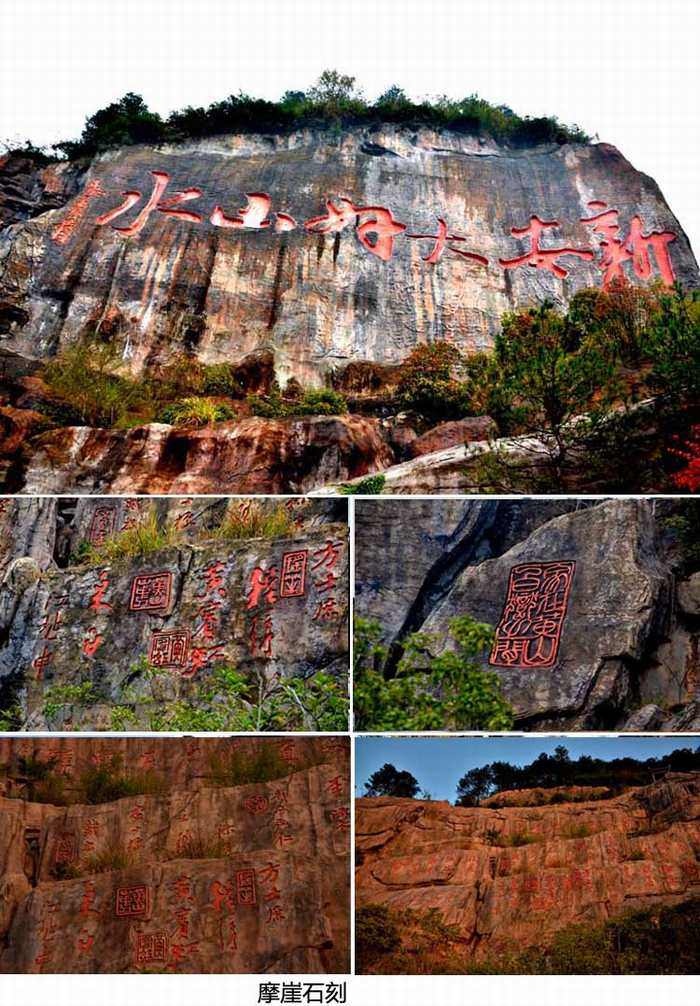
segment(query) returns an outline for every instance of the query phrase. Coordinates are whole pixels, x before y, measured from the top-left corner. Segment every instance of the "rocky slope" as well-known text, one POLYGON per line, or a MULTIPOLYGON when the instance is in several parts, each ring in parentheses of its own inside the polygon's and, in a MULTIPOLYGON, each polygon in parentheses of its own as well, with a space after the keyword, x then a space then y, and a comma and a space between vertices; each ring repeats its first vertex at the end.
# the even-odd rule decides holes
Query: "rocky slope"
POLYGON ((127 708, 133 725, 143 724, 178 700, 196 701, 217 667, 232 667, 250 683, 250 693, 240 700, 243 709, 282 680, 309 680, 320 670, 343 682, 348 668, 347 526, 343 521, 344 504, 289 500, 286 507, 295 518, 291 532, 275 538, 251 537, 236 542, 216 537, 226 513, 240 516, 284 506, 283 502, 188 497, 158 500, 111 498, 8 500, 2 502, 0 560, 0 710, 18 705, 22 728, 109 728, 114 706, 127 708), (85 564, 80 558, 86 543, 98 545, 115 533, 147 522, 151 516, 169 537, 164 546, 147 554, 85 564), (155 680, 149 668, 160 672, 155 680))
POLYGON ((653 785, 629 790, 619 797, 540 807, 535 793, 530 806, 460 808, 447 803, 388 798, 361 798, 356 803, 356 899, 359 907, 377 903, 396 909, 409 908, 423 912, 433 908, 441 912, 445 922, 456 927, 464 956, 498 958, 499 952, 546 946, 557 931, 573 923, 597 924, 630 909, 677 903, 700 894, 700 774, 676 773, 653 785))
POLYGON ((403 639, 415 630, 434 634, 436 653, 447 645, 450 619, 465 613, 497 629, 497 646, 483 664, 498 674, 505 697, 514 707, 517 727, 528 729, 696 729, 700 724, 700 633, 699 574, 686 571, 678 539, 667 522, 677 516, 677 503, 633 500, 467 501, 445 500, 357 500, 356 505, 356 613, 379 622, 390 653, 383 673, 393 675, 403 639), (556 575, 555 590, 548 590, 546 577, 556 575), (517 580, 524 568, 526 580, 517 580))
POLYGON ((347 971, 349 964, 349 742, 340 738, 244 740, 163 739, 0 740, 0 760, 4 767, 0 791, 0 972, 111 973, 125 972, 314 973, 347 971), (85 803, 85 778, 115 777, 126 765, 135 795, 85 803), (280 766, 270 782, 230 783, 225 774, 233 754, 240 762, 273 761, 280 766), (53 790, 62 794, 64 805, 36 798, 41 786, 29 792, 28 766, 50 762, 53 790))
MULTIPOLYGON (((356 415, 328 420, 254 420, 241 416, 237 423, 193 434, 157 423, 119 432, 67 427, 39 437, 43 427, 21 382, 59 350, 95 333, 113 344, 131 374, 141 375, 185 352, 205 363, 240 363, 245 392, 292 379, 306 386, 342 381, 352 367, 393 368, 419 344, 444 338, 468 351, 490 348, 504 311, 546 298, 563 307, 580 288, 609 282, 619 270, 634 282, 678 280, 690 289, 699 286, 698 267, 685 235, 653 180, 637 172, 614 147, 602 143, 513 147, 456 133, 385 125, 342 132, 304 130, 284 136, 233 135, 157 148, 131 147, 102 155, 88 166, 67 163, 35 169, 26 158, 7 157, 0 166, 0 367, 6 388, 0 403, 0 481, 10 492, 122 491, 154 481, 155 491, 216 491, 219 472, 229 492, 307 491, 388 468, 407 456, 381 422, 356 415)), ((419 458, 410 471, 391 474, 398 491, 453 490, 455 476, 445 458, 437 465, 419 458)), ((418 454, 464 443, 445 433, 417 446, 418 454)))

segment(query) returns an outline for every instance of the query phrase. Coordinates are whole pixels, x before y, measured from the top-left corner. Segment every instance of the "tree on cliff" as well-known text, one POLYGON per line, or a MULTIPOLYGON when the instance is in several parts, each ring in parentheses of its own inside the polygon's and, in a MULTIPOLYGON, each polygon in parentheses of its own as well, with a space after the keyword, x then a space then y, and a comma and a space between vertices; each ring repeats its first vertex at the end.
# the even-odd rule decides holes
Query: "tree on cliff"
POLYGON ((141 96, 128 91, 120 100, 97 111, 87 118, 80 139, 76 141, 65 141, 56 147, 69 158, 77 156, 86 157, 116 147, 140 143, 158 143, 164 141, 166 134, 166 125, 158 114, 151 112, 141 96))
POLYGON ((481 799, 489 795, 494 785, 492 765, 480 766, 469 771, 459 780, 457 788, 457 798, 454 805, 469 807, 478 805, 481 799))
POLYGON ((405 770, 398 770, 391 763, 385 763, 382 768, 374 772, 365 784, 366 796, 373 797, 384 796, 414 798, 420 789, 419 784, 413 775, 405 770))

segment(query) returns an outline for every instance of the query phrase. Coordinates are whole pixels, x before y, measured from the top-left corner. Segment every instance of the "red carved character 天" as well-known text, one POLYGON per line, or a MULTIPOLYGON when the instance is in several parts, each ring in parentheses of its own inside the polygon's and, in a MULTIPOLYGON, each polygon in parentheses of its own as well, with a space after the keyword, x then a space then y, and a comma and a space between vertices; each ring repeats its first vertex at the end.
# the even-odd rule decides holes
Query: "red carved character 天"
POLYGON ((190 643, 190 632, 185 630, 173 630, 171 631, 154 633, 151 640, 149 651, 149 662, 152 666, 160 668, 177 667, 186 666, 190 643))
POLYGON ((603 288, 608 289, 614 281, 625 282, 624 263, 630 260, 635 275, 641 279, 648 279, 654 274, 649 252, 653 251, 656 264, 664 284, 671 287, 676 280, 667 245, 676 239, 676 234, 670 231, 653 231, 644 236, 640 216, 633 217, 627 238, 620 237, 619 210, 609 209, 605 203, 596 200, 588 203, 588 207, 593 211, 593 216, 581 219, 582 223, 591 226, 592 231, 603 239, 599 242, 604 253, 597 264, 603 273, 603 288))
POLYGON ((558 221, 544 221, 533 215, 528 226, 523 228, 512 227, 511 231, 512 235, 519 238, 529 238, 531 247, 529 251, 513 259, 499 259, 500 265, 506 269, 511 269, 526 265, 532 268, 550 271, 556 276, 563 279, 568 275, 568 271, 557 263, 557 259, 563 256, 573 256, 591 262, 595 257, 593 251, 563 247, 556 249, 543 249, 539 246, 544 229, 559 227, 558 221))
POLYGON ((148 915, 150 907, 150 889, 145 885, 137 885, 117 888, 115 899, 115 916, 120 917, 143 917, 148 915))
POLYGON ((236 897, 238 905, 255 905, 257 902, 255 884, 255 871, 252 869, 237 870, 236 877, 236 897))
POLYGON ((495 642, 489 662, 495 666, 528 668, 553 666, 557 658, 559 644, 576 562, 567 560, 556 562, 532 562, 513 567, 510 574, 507 598, 496 632, 495 642))
POLYGON ((116 507, 98 507, 95 511, 91 523, 88 537, 91 544, 98 547, 102 545, 114 532, 116 521, 116 507))
POLYGON ((171 600, 173 573, 169 572, 161 572, 161 573, 137 575, 132 582, 130 605, 130 610, 161 611, 167 609, 171 600))
POLYGON ((308 549, 284 553, 282 560, 280 583, 280 597, 304 596, 305 584, 308 549))

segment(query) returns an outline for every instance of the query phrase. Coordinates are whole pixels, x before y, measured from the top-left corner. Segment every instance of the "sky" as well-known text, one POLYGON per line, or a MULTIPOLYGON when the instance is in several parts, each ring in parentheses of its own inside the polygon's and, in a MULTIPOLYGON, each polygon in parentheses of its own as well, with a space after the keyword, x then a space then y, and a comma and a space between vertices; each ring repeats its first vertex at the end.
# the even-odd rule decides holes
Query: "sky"
POLYGON ((286 90, 306 89, 326 67, 355 75, 370 99, 393 84, 400 84, 412 98, 442 94, 458 98, 474 92, 495 103, 506 103, 523 115, 554 114, 617 146, 634 165, 656 179, 696 250, 700 247, 700 200, 696 198, 698 153, 697 106, 700 78, 697 42, 700 32, 700 4, 695 0, 332 0, 123 0, 111 5, 94 0, 22 0, 0 4, 0 139, 46 144, 78 136, 86 116, 129 91, 141 93, 152 109, 164 115, 178 106, 207 104, 240 90, 274 100, 286 90))
POLYGON ((388 762, 400 770, 407 770, 417 779, 422 788, 434 799, 454 801, 458 780, 471 768, 482 766, 496 760, 503 760, 516 765, 528 764, 542 752, 552 754, 558 745, 564 744, 573 760, 584 753, 606 760, 627 756, 643 760, 650 757, 660 757, 682 747, 696 748, 700 743, 700 737, 676 736, 670 737, 500 737, 443 737, 437 738, 415 737, 405 738, 357 737, 355 774, 357 795, 363 795, 365 783, 373 772, 388 762))

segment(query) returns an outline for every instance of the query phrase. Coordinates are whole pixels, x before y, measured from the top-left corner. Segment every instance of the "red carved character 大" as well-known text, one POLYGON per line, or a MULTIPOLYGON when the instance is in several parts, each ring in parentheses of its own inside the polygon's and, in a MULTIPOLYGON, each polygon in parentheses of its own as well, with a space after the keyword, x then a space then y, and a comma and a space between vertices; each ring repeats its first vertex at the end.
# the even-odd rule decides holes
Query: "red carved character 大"
POLYGON ((91 523, 88 537, 91 544, 98 547, 102 545, 114 532, 116 521, 116 507, 108 506, 110 507, 98 507, 95 511, 91 523))
POLYGON ((130 610, 157 611, 162 611, 168 608, 171 599, 173 575, 170 571, 161 573, 137 575, 132 582, 130 605, 130 610))
POLYGON ((495 666, 528 668, 553 666, 557 658, 559 643, 575 568, 575 562, 567 560, 558 562, 528 563, 516 566, 511 570, 506 601, 496 632, 495 642, 489 662, 495 666))
POLYGON ((186 666, 190 643, 190 632, 185 630, 174 630, 170 631, 153 633, 149 650, 149 662, 152 666, 160 668, 181 667, 186 666))
POLYGON ((593 232, 603 238, 600 242, 603 253, 597 265, 603 272, 603 288, 607 290, 614 281, 625 282, 624 263, 630 260, 635 275, 641 279, 648 279, 654 274, 649 252, 653 251, 657 266, 664 284, 671 287, 676 280, 667 245, 676 239, 676 235, 669 231, 654 231, 644 236, 640 216, 633 217, 627 239, 620 237, 619 210, 609 209, 605 203, 596 200, 588 203, 588 207, 593 211, 593 216, 581 219, 582 223, 590 226, 593 232))
POLYGON ((283 554, 280 581, 280 597, 303 596, 305 591, 306 568, 308 556, 308 550, 300 550, 283 554))
POLYGON ((167 933, 163 931, 152 933, 137 933, 136 940, 135 961, 137 967, 157 963, 166 963, 168 960, 169 942, 167 933))
POLYGON ((257 902, 255 884, 255 871, 252 869, 237 870, 236 877, 236 897, 238 905, 255 905, 257 902))
POLYGON ((409 234, 408 237, 415 239, 433 239, 433 247, 427 256, 423 256, 423 261, 429 264, 436 264, 441 258, 446 248, 462 257, 476 262, 484 267, 488 267, 488 259, 483 256, 454 247, 454 243, 466 241, 465 237, 449 234, 447 224, 443 218, 438 218, 438 229, 436 234, 409 234))
POLYGON ((120 917, 143 917, 148 915, 150 907, 150 889, 145 885, 137 885, 117 888, 115 899, 115 916, 120 917))
POLYGON ((577 257, 586 261, 592 261, 595 257, 593 251, 563 247, 556 249, 543 249, 539 246, 544 229, 559 227, 558 221, 542 221, 538 216, 531 216, 529 226, 522 228, 513 227, 510 231, 512 235, 519 238, 529 238, 531 247, 529 251, 518 257, 509 260, 499 259, 500 265, 506 269, 512 269, 525 265, 537 269, 544 269, 563 279, 568 275, 568 271, 557 263, 557 259, 567 255, 577 257))

